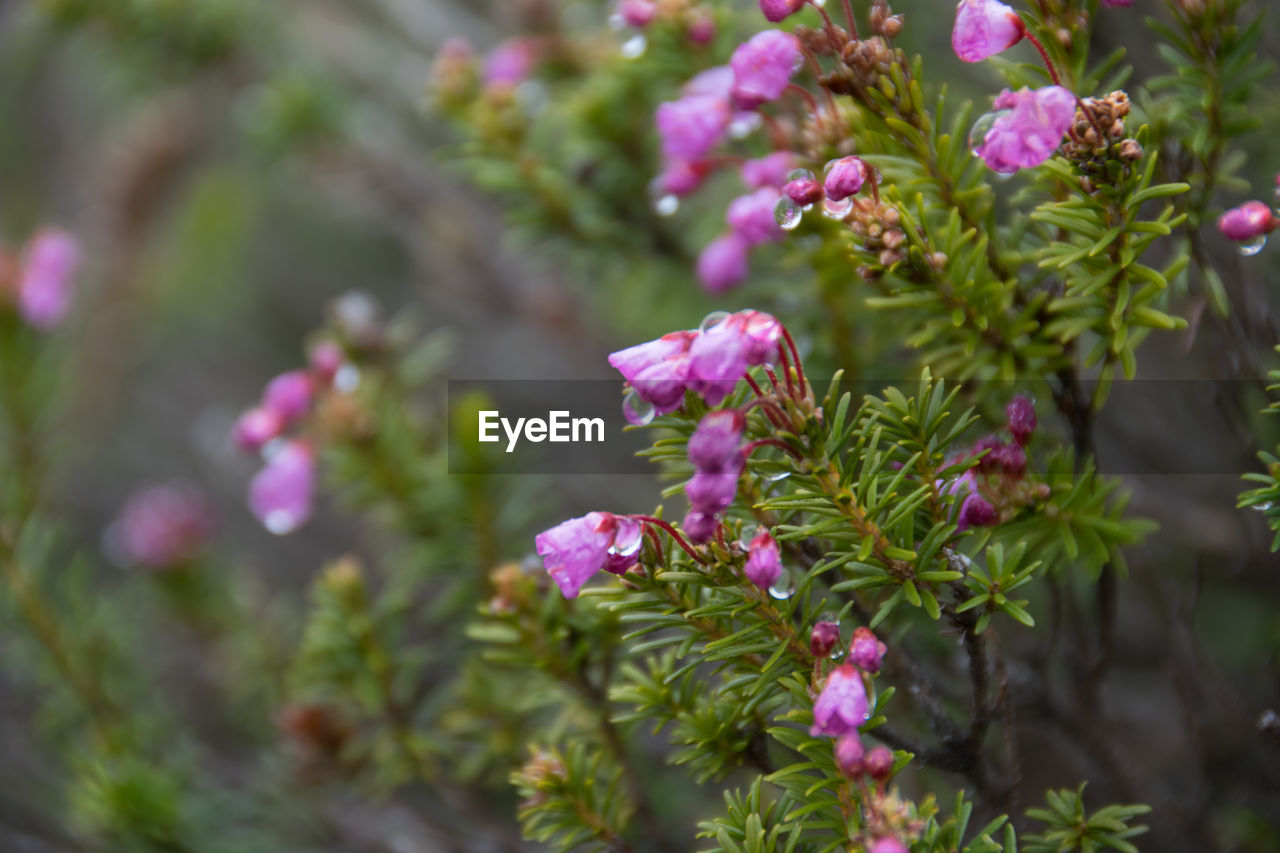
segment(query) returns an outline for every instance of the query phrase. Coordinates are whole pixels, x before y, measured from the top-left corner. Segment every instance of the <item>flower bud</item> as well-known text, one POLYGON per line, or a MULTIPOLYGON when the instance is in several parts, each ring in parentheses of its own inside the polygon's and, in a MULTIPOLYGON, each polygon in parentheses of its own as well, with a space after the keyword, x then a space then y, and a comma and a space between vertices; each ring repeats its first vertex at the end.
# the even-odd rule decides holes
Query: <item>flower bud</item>
POLYGON ((867 848, 867 853, 909 853, 909 848, 903 843, 897 839, 890 837, 885 837, 873 841, 867 848))
POLYGON ((1018 444, 1025 447, 1029 441, 1037 425, 1037 421, 1034 404, 1030 398, 1023 394, 1017 394, 1006 407, 1006 415, 1008 419, 1008 429, 1018 444))
POLYGON ((1260 201, 1249 201, 1224 213, 1218 220, 1219 231, 1229 239, 1239 241, 1251 240, 1264 235, 1275 229, 1280 223, 1266 204, 1260 201))
POLYGON ((960 59, 967 62, 977 62, 999 53, 1021 40, 1025 34, 1025 25, 1012 8, 996 0, 960 0, 952 34, 953 49, 960 59))
POLYGON ((857 734, 847 734, 838 738, 835 745, 834 752, 835 763, 840 771, 848 778, 856 778, 864 772, 864 761, 866 752, 857 734))
POLYGON ((849 661, 866 673, 874 674, 880 671, 883 656, 887 649, 884 643, 880 642, 871 630, 865 627, 858 627, 854 632, 850 646, 849 661))
POLYGON ((243 412, 233 426, 231 437, 234 445, 243 451, 250 453, 256 453, 266 444, 280 435, 284 426, 279 414, 263 407, 256 407, 243 412))
POLYGON ((345 351, 335 342, 328 339, 317 341, 308 351, 308 362, 311 369, 316 376, 323 384, 328 385, 346 361, 345 351))
POLYGON ((992 526, 998 522, 999 516, 994 506, 983 497, 975 493, 971 493, 965 499, 962 505, 959 522, 959 529, 964 530, 973 527, 992 526))
POLYGON ((302 418, 310 411, 314 389, 314 382, 311 376, 300 370, 285 372, 271 380, 263 391, 262 407, 276 414, 286 427, 302 418))
POLYGON ((645 28, 651 23, 657 13, 657 5, 651 0, 622 0, 619 9, 619 14, 624 22, 629 26, 637 28, 645 28))
POLYGON ((886 747, 882 745, 874 748, 866 754, 864 761, 867 774, 876 781, 882 783, 891 778, 895 762, 893 752, 886 747))
POLYGON ((824 190, 827 198, 833 201, 841 201, 859 192, 868 176, 867 166, 860 158, 849 156, 834 161, 827 172, 824 184, 824 190))
POLYGON ((688 38, 694 45, 707 45, 715 38, 716 28, 714 19, 709 15, 701 14, 689 25, 688 38))
POLYGON ((690 510, 683 519, 681 527, 688 539, 695 544, 700 544, 710 541, 719 527, 719 522, 714 514, 703 513, 696 510, 690 510))
POLYGON ((798 205, 805 206, 816 203, 823 197, 822 187, 815 180, 807 179, 797 179, 786 184, 782 191, 798 205))
POLYGON ((804 0, 760 0, 759 5, 762 12, 767 20, 773 23, 777 23, 799 11, 804 6, 804 0))
POLYGON ((710 412, 704 417, 688 441, 688 459, 700 471, 713 473, 740 470, 742 463, 740 446, 746 419, 739 410, 730 409, 710 412))
POLYGON ((250 483, 249 505, 255 515, 270 532, 281 535, 293 532, 307 522, 311 516, 315 474, 314 453, 308 444, 300 441, 291 441, 274 453, 250 483))
POLYGON ((748 253, 751 247, 751 243, 735 231, 720 236, 707 245, 699 256, 696 266, 696 271, 698 278, 708 292, 715 294, 723 293, 744 281, 749 274, 748 253))
POLYGON ((738 471, 721 472, 699 471, 684 485, 685 494, 692 508, 706 514, 714 514, 720 512, 732 503, 736 495, 739 476, 738 471))
POLYGON ((812 628, 809 645, 810 650, 814 657, 820 659, 829 657, 835 649, 840 640, 840 629, 838 623, 827 621, 818 621, 812 628))
POLYGON ((734 50, 730 63, 734 73, 733 98, 743 109, 751 109, 774 100, 786 89, 801 57, 800 42, 794 35, 777 30, 769 29, 757 34, 734 50))
POLYGON ((44 228, 31 238, 23 253, 18 283, 18 306, 22 319, 32 327, 42 331, 49 331, 59 324, 71 308, 73 276, 80 261, 80 249, 75 239, 65 232, 44 228))
POLYGON ((767 530, 762 529, 751 541, 743 574, 760 589, 767 590, 776 582, 782 572, 780 553, 776 542, 767 530))

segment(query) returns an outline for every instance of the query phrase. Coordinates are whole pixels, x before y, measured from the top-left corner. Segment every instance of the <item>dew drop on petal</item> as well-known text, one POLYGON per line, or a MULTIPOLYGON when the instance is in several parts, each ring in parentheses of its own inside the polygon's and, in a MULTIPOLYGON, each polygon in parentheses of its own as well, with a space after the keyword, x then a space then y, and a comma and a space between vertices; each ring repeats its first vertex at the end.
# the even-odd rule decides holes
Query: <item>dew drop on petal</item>
POLYGON ((1250 240, 1240 243, 1237 249, 1241 255, 1248 257, 1258 254, 1267 244, 1267 235, 1260 235, 1250 240))
POLYGON ((995 110, 981 115, 974 123, 970 131, 968 142, 971 152, 976 156, 980 156, 979 149, 985 141, 988 134, 997 120, 1008 114, 1011 110, 995 110))
POLYGON ((266 515, 263 521, 264 527, 270 532, 276 535, 286 535, 299 527, 300 518, 285 510, 274 510, 266 515))
POLYGON ((835 661, 839 660, 845 656, 847 650, 842 643, 837 643, 833 648, 829 656, 829 659, 835 661))
POLYGON ((709 313, 703 318, 699 325, 698 330, 703 335, 727 320, 732 316, 730 312, 718 310, 709 313))
POLYGON ((736 114, 728 125, 727 132, 731 139, 744 139, 758 129, 763 124, 763 119, 759 113, 742 111, 736 114))
POLYGON ((843 200, 835 201, 828 198, 823 200, 822 207, 822 211, 825 216, 834 219, 842 219, 849 214, 854 205, 854 198, 851 196, 843 200))
POLYGON ((653 404, 643 398, 633 390, 629 390, 624 397, 622 404, 622 410, 625 418, 633 425, 645 425, 652 422, 656 414, 656 410, 653 404))
POLYGON ((774 583, 769 587, 768 592, 770 596, 776 599, 783 600, 790 598, 793 595, 795 587, 794 577, 789 569, 784 568, 774 583))
POLYGON ((798 168, 789 172, 786 177, 787 182, 799 180, 814 180, 815 176, 811 170, 803 168, 798 168))
POLYGON ((636 59, 644 55, 647 48, 647 38, 642 34, 636 34, 624 42, 621 47, 621 55, 627 59, 636 59))
POLYGON ((800 225, 803 215, 803 208, 787 195, 781 195, 774 207, 774 218, 780 228, 785 231, 792 231, 800 225))

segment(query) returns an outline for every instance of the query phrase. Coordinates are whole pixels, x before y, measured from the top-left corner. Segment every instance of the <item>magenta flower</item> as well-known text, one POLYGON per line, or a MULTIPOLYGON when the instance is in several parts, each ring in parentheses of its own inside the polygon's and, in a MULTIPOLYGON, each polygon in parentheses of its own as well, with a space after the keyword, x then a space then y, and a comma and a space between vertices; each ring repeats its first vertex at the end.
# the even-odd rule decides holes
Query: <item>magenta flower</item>
POLYGON ((127 563, 154 570, 164 570, 178 567, 189 562, 204 551, 214 530, 213 512, 207 497, 196 487, 176 483, 149 487, 132 495, 108 533, 108 542, 127 563))
POLYGON ((786 88, 801 59, 800 43, 794 35, 777 30, 766 30, 757 34, 736 49, 730 62, 734 75, 733 97, 736 103, 747 110, 777 99, 786 88))
POLYGON ((637 28, 647 27, 657 14, 657 5, 651 0, 622 0, 619 6, 619 14, 624 22, 629 26, 637 28))
POLYGON ((781 577, 782 569, 780 553, 777 543, 767 530, 761 529, 752 540, 749 546, 747 559, 744 568, 744 573, 750 581, 762 590, 767 590, 781 577))
POLYGON ((958 6, 952 37, 953 49, 959 58, 967 62, 977 62, 999 53, 1020 41, 1026 32, 1023 22, 1010 6, 995 0, 961 0, 958 6))
POLYGON ((787 175, 793 170, 795 161, 794 155, 789 151, 777 151, 763 157, 746 161, 741 165, 740 174, 745 185, 752 190, 764 187, 781 187, 787 182, 787 175))
POLYGON ((232 430, 232 440, 234 445, 245 452, 256 453, 265 445, 279 436, 285 426, 277 412, 261 407, 256 407, 243 412, 235 423, 232 430))
POLYGON ((689 25, 688 38, 693 44, 701 46, 711 43, 715 36, 716 28, 714 19, 708 15, 702 13, 689 25))
POLYGON ((760 0, 759 5, 762 12, 768 21, 775 23, 780 22, 791 15, 799 11, 804 5, 805 0, 760 0))
POLYGON ((1280 223, 1268 206, 1260 201, 1249 201, 1222 214, 1217 223, 1219 231, 1230 240, 1247 241, 1267 234, 1274 230, 1280 223))
POLYGON ((749 365, 747 357, 747 340, 736 323, 726 321, 699 334, 690 347, 690 387, 702 395, 710 406, 718 405, 744 375, 749 365))
POLYGON ((721 524, 715 515, 701 512, 692 508, 686 515, 681 523, 681 527, 687 537, 692 543, 700 544, 710 541, 721 524))
POLYGON ((703 70, 688 80, 682 88, 682 97, 693 97, 704 96, 716 98, 726 102, 730 99, 734 82, 734 71, 729 65, 720 65, 703 70))
POLYGON ((748 254, 752 244, 739 233, 731 231, 718 237, 706 246, 700 255, 696 265, 696 274, 706 290, 714 294, 722 293, 736 286, 746 279, 749 274, 748 254))
POLYGON ((704 160, 687 160, 675 158, 665 160, 663 170, 657 180, 662 193, 683 196, 689 195, 699 188, 713 169, 712 164, 704 160))
POLYGON ((612 353, 608 358, 609 364, 619 370, 638 396, 650 403, 660 413, 668 413, 678 408, 682 401, 688 378, 689 363, 688 348, 697 333, 691 331, 672 332, 656 340, 612 353))
POLYGON ((784 233, 777 222, 773 211, 779 197, 778 189, 769 187, 762 187, 752 192, 735 198, 729 205, 726 212, 726 221, 731 229, 753 245, 777 240, 783 237, 784 233))
MULTIPOLYGON (((1006 405, 1006 414, 1008 421, 1008 429, 1019 446, 1026 447, 1037 425, 1037 419, 1034 404, 1030 398, 1024 394, 1018 394, 1006 405)), ((1022 462, 1025 466, 1025 454, 1022 462)))
POLYGON ((281 535, 293 532, 307 522, 311 516, 315 474, 314 452, 306 442, 294 440, 287 443, 269 457, 265 465, 251 481, 249 489, 249 506, 253 513, 270 532, 281 535))
POLYGON ((848 778, 855 778, 861 775, 864 770, 865 749, 857 734, 847 734, 838 738, 835 745, 834 752, 835 763, 842 773, 848 778))
POLYGON ((18 308, 23 319, 31 326, 42 331, 51 330, 61 322, 71 307, 73 288, 72 278, 80 260, 80 251, 77 241, 65 231, 47 228, 39 231, 28 242, 21 261, 18 283, 18 308))
POLYGON ((840 640, 840 629, 837 623, 829 621, 820 621, 815 623, 811 631, 809 648, 815 658, 825 658, 832 654, 840 640))
POLYGON ((959 531, 963 531, 973 527, 993 526, 999 522, 999 514, 993 505, 986 499, 974 491, 967 495, 962 503, 958 526, 959 531))
POLYGON ((296 370, 281 374, 271 380, 264 389, 262 400, 262 407, 278 416, 285 427, 294 423, 306 416, 310 410, 315 389, 314 380, 306 371, 296 370))
POLYGON ((857 736, 859 727, 869 719, 869 703, 862 677, 852 665, 846 663, 836 668, 829 674, 826 683, 814 704, 814 723, 810 731, 811 736, 825 735, 838 738, 847 735, 857 736))
POLYGON ((823 188, 826 196, 833 201, 841 201, 859 192, 868 177, 868 170, 864 161, 857 157, 847 156, 834 161, 826 175, 823 188))
POLYGON ((684 491, 692 509, 708 515, 715 515, 730 505, 736 495, 739 473, 738 469, 722 472, 699 471, 685 484, 684 491))
POLYGON ((543 557, 545 567, 566 598, 575 598, 584 584, 591 576, 605 567, 618 525, 617 517, 609 513, 593 512, 585 516, 565 521, 539 534, 535 539, 537 553, 543 557))
POLYGON ((615 516, 617 526, 608 549, 603 569, 613 574, 622 575, 638 563, 643 542, 644 529, 640 522, 626 516, 615 516))
POLYGON ((767 313, 748 309, 735 314, 731 321, 740 326, 745 339, 745 355, 749 364, 754 366, 773 362, 777 357, 779 345, 782 338, 782 326, 776 318, 767 313))
POLYGON ((859 627, 854 631, 849 652, 849 661, 863 671, 869 674, 874 674, 880 671, 883 656, 887 650, 886 645, 878 640, 874 633, 869 628, 859 627))
POLYGON ((995 110, 1010 110, 996 119, 975 151, 993 171, 1006 174, 1041 164, 1054 154, 1075 117, 1076 109, 1075 98, 1069 90, 1059 86, 1048 86, 1033 91, 1025 88, 1015 93, 1005 90, 995 101, 995 110))
POLYGON ((712 95, 686 95, 679 99, 660 104, 655 114, 655 122, 662 144, 662 151, 669 159, 697 160, 705 156, 724 138, 730 118, 730 112, 726 100, 712 95))
POLYGON ((688 441, 687 450, 689 460, 699 471, 718 472, 740 469, 742 462, 741 442, 746 419, 741 412, 735 409, 708 412, 703 418, 688 441))
POLYGON ((803 207, 815 203, 823 198, 823 187, 816 180, 801 178, 786 183, 782 189, 784 194, 797 204, 803 207))
POLYGON ((1109 7, 1128 7, 1133 4, 1134 0, 1102 0, 1102 5, 1109 7))
POLYGON ((490 53, 486 61, 484 72, 485 87, 490 90, 502 90, 513 89, 529 77, 535 64, 536 52, 533 42, 523 38, 514 38, 501 43, 490 53))

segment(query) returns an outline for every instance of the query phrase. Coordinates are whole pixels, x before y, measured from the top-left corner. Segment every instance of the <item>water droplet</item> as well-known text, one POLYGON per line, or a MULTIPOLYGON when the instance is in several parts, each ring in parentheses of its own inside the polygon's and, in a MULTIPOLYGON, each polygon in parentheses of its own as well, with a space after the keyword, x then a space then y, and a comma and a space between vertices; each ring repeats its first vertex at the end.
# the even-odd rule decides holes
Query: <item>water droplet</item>
POLYGON ((636 34, 624 42, 621 47, 621 55, 627 59, 636 59, 643 56, 647 48, 647 38, 642 34, 636 34))
POLYGON ((838 620, 836 612, 828 610, 823 612, 819 617, 819 621, 824 622, 837 623, 838 620))
POLYGON ((643 398, 633 390, 628 390, 623 400, 622 407, 624 416, 632 425, 645 425, 651 423, 656 415, 656 410, 653 404, 643 398))
POLYGON ((842 659, 846 653, 846 649, 841 643, 837 643, 833 648, 828 658, 833 661, 842 659))
POLYGON ((784 480, 791 476, 791 471, 783 469, 778 471, 768 473, 763 476, 763 479, 770 483, 779 482, 784 480))
POLYGON ((726 311, 717 310, 709 313, 703 318, 699 325, 698 330, 700 334, 705 334, 730 318, 732 314, 726 311))
POLYGON ((783 194, 774 205, 774 214, 775 220, 780 228, 785 231, 791 231, 798 227, 802 221, 803 213, 801 206, 788 196, 783 194))
POLYGON ((1240 243, 1238 249, 1240 254, 1247 257, 1258 254, 1267 244, 1267 235, 1260 235, 1250 240, 1240 243))
POLYGON ((828 217, 834 219, 842 219, 849 214, 854 205, 854 197, 851 196, 841 201, 834 201, 828 198, 823 200, 822 210, 823 214, 828 217))
POLYGON ((359 386, 361 379, 360 370, 354 365, 348 363, 339 368, 332 381, 334 389, 341 393, 348 394, 354 392, 359 386))
POLYGON ((733 139, 744 139, 757 130, 763 123, 763 117, 758 112, 740 111, 734 115, 729 124, 727 130, 729 137, 733 139))
POLYGON ((297 529, 301 520, 296 516, 285 510, 274 510, 266 515, 263 521, 264 527, 270 532, 276 535, 285 535, 297 529))
POLYGON ((941 550, 946 557, 951 568, 964 572, 968 571, 972 564, 971 559, 966 555, 948 548, 945 548, 941 550))
POLYGON ((619 12, 615 12, 608 17, 608 27, 617 33, 625 29, 627 25, 625 18, 619 12))
POLYGON ((968 141, 971 152, 976 156, 980 156, 978 149, 982 146, 996 121, 1011 112, 1010 110, 996 110, 980 115, 971 128, 968 141))
POLYGON ((738 544, 744 549, 749 549, 751 541, 757 534, 759 530, 759 526, 754 523, 745 523, 742 527, 737 540, 738 544))
POLYGON ((1252 509, 1259 512, 1269 512, 1277 505, 1273 502, 1268 501, 1260 503, 1251 506, 1252 509))
POLYGON ((769 587, 768 592, 770 596, 776 599, 783 600, 790 598, 794 592, 795 585, 794 578, 790 570, 784 568, 774 583, 769 587))
POLYGON ((811 170, 803 168, 798 168, 789 172, 786 177, 787 182, 798 180, 815 180, 814 174, 811 170))
POLYGON ((621 558, 630 558, 639 552, 643 543, 643 529, 639 524, 635 524, 633 529, 615 536, 613 542, 607 550, 608 555, 621 558))
POLYGON ((676 195, 668 193, 655 200, 654 205, 654 210, 659 216, 668 217, 673 215, 678 211, 679 205, 679 199, 676 195))

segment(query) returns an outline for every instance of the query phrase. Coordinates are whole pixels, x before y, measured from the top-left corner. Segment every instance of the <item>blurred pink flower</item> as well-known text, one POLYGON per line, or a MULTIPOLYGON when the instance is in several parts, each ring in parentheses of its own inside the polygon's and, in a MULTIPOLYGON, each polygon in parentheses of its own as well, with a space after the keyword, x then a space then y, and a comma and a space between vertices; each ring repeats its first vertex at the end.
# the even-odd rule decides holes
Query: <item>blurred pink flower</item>
POLYGON ((69 233, 56 229, 46 228, 37 232, 29 241, 22 255, 18 281, 18 305, 20 314, 29 325, 43 331, 51 330, 61 322, 71 307, 73 292, 72 278, 80 260, 80 250, 77 242, 69 233))

